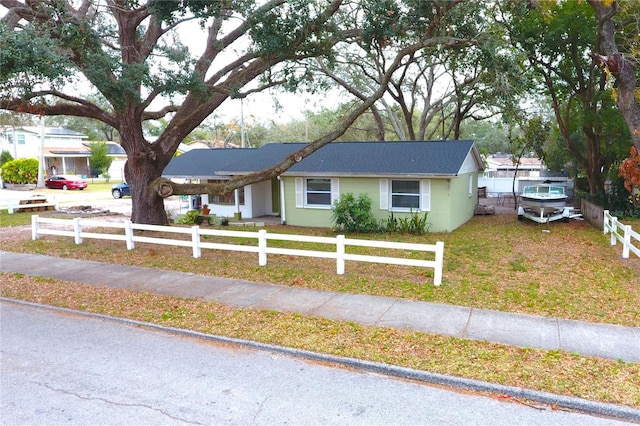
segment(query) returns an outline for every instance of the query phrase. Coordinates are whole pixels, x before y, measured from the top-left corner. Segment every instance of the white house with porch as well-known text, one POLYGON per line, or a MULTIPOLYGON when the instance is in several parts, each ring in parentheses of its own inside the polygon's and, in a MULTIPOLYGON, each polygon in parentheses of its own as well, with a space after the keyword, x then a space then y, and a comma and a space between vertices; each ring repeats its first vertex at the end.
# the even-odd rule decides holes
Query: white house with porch
MULTIPOLYGON (((85 134, 64 128, 52 127, 38 127, 24 126, 22 127, 0 127, 0 150, 9 152, 14 159, 27 158, 39 158, 41 148, 44 148, 44 167, 45 175, 68 174, 90 176, 90 167, 89 158, 91 154, 89 147, 91 143, 85 134)), ((108 174, 115 179, 124 179, 123 170, 127 155, 119 144, 112 142, 108 142, 108 154, 114 159, 108 174)))

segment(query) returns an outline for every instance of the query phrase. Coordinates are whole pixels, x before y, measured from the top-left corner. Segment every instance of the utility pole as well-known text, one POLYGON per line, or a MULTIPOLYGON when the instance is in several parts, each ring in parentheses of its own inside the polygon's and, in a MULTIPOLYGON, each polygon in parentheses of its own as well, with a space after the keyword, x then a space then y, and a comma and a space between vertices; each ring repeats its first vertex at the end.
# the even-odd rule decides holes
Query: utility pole
POLYGON ((43 168, 45 167, 44 160, 44 150, 45 128, 45 120, 44 116, 40 116, 40 143, 39 162, 38 173, 37 188, 44 188, 44 173, 43 168))

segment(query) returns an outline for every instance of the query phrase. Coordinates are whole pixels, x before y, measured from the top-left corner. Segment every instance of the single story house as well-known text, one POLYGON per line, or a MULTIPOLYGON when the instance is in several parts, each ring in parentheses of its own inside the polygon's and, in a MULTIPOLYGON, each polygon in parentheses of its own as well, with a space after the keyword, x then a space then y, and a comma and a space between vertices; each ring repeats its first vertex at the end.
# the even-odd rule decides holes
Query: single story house
MULTIPOLYGON (((482 160, 474 141, 461 141, 344 142, 333 142, 300 161, 276 179, 247 186, 226 196, 203 194, 201 202, 208 205, 214 215, 231 217, 238 213, 244 218, 254 218, 267 215, 280 215, 282 223, 297 226, 331 227, 331 207, 342 193, 366 194, 371 198, 373 215, 379 220, 384 220, 392 213, 397 217, 427 213, 431 232, 451 232, 471 218, 477 203, 478 174, 483 170, 482 160)), ((201 182, 216 182, 262 170, 274 165, 305 145, 301 143, 271 143, 258 148, 193 150, 174 158, 163 172, 163 177, 201 182)))

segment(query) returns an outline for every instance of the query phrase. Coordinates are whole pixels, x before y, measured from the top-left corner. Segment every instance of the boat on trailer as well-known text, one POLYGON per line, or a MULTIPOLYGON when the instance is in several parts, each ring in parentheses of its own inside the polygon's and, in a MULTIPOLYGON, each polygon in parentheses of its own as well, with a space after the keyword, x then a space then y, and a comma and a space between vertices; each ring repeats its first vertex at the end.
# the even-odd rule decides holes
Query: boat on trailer
POLYGON ((567 220, 581 216, 574 213, 574 208, 566 206, 567 195, 564 186, 555 184, 539 184, 525 187, 519 198, 518 217, 521 220, 526 217, 539 223, 548 222, 561 219, 567 220))

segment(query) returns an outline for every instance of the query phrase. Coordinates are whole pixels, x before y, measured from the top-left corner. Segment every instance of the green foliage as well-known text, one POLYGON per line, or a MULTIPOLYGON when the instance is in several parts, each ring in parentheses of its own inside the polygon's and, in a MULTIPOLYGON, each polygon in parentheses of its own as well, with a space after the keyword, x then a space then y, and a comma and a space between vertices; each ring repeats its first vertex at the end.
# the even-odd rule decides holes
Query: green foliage
POLYGON ((587 195, 586 198, 596 204, 610 210, 610 214, 621 219, 626 218, 640 218, 640 208, 633 205, 632 196, 624 185, 624 179, 618 177, 612 178, 612 185, 609 191, 600 193, 593 195, 587 195))
POLYGON ((381 228, 387 232, 396 232, 420 235, 428 233, 430 226, 428 222, 428 212, 426 212, 422 215, 412 212, 409 217, 394 217, 393 211, 388 218, 381 223, 381 228))
POLYGON ((197 221, 201 214, 201 212, 197 210, 189 210, 182 216, 177 219, 177 223, 180 224, 193 224, 197 221))
POLYGON ((30 158, 28 159, 18 159, 6 162, 2 166, 2 180, 8 183, 23 184, 33 184, 37 183, 38 175, 38 169, 39 163, 37 159, 30 158))
POLYGON ((356 200, 352 193, 341 194, 339 201, 332 207, 332 221, 335 225, 334 228, 345 232, 358 232, 363 233, 374 232, 378 230, 378 226, 376 220, 373 215, 371 209, 372 202, 367 194, 360 194, 356 200))
POLYGON ((92 174, 99 176, 103 174, 103 173, 107 173, 112 163, 113 158, 108 156, 108 145, 104 142, 90 143, 90 150, 91 154, 89 158, 90 165, 92 174))
POLYGON ((0 155, 0 167, 1 167, 6 163, 13 160, 13 157, 9 151, 3 150, 1 154, 0 155))
POLYGON ((0 21, 0 85, 14 78, 24 83, 23 90, 30 91, 32 87, 28 84, 34 84, 43 79, 54 80, 59 77, 69 75, 68 62, 65 56, 59 53, 55 46, 55 42, 49 37, 41 33, 36 29, 28 26, 19 31, 15 31, 0 21))

